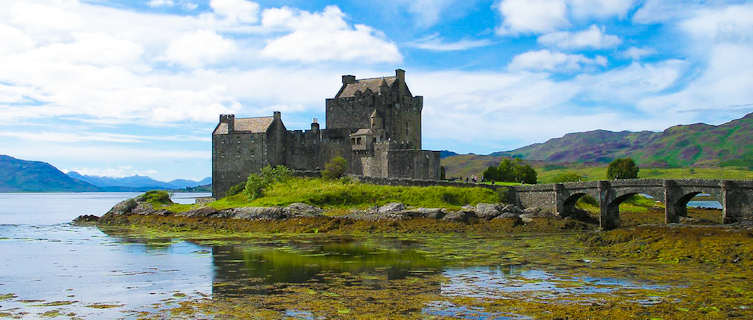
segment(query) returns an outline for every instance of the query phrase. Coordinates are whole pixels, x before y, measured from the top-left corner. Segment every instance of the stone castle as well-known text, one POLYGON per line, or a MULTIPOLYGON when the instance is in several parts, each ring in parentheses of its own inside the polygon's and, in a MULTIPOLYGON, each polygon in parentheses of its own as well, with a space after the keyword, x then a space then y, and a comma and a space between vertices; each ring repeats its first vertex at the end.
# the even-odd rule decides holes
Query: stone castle
POLYGON ((334 98, 326 99, 326 128, 322 129, 315 118, 309 130, 287 130, 282 120, 280 112, 275 112, 271 117, 237 118, 233 115, 220 115, 220 120, 212 134, 212 164, 213 196, 217 198, 224 197, 230 187, 246 180, 248 174, 257 172, 266 165, 283 165, 295 170, 316 171, 323 169, 326 163, 334 157, 340 156, 346 159, 349 165, 348 174, 372 177, 395 178, 440 179, 440 156, 438 151, 421 150, 421 115, 424 97, 412 95, 405 81, 405 70, 397 69, 394 76, 364 79, 357 79, 352 75, 342 75, 342 85, 334 98))

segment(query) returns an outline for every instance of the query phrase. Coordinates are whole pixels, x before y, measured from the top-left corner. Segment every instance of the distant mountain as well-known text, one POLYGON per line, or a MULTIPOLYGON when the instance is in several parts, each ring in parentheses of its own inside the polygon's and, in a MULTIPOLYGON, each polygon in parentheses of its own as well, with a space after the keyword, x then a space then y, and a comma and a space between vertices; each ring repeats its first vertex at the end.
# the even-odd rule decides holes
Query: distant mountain
POLYGON ((441 150, 440 153, 440 159, 446 158, 451 156, 455 156, 459 154, 448 150, 441 150))
POLYGON ((67 173, 70 177, 81 180, 102 188, 107 191, 144 191, 152 189, 183 189, 202 185, 211 184, 211 178, 207 177, 200 181, 196 181, 183 179, 178 179, 167 182, 156 180, 149 177, 136 175, 128 177, 112 177, 85 175, 73 171, 67 173))
POLYGON ((71 177, 65 174, 53 166, 45 162, 20 160, 6 155, 0 155, 0 192, 68 192, 101 191, 98 187, 86 182, 71 177))
POLYGON ((631 157, 640 165, 652 167, 719 166, 733 166, 753 168, 753 113, 741 118, 717 126, 700 123, 688 125, 673 126, 661 132, 644 131, 640 132, 631 132, 627 131, 617 132, 602 130, 567 134, 563 137, 551 139, 543 143, 534 144, 510 151, 493 153, 492 156, 507 156, 533 160, 540 160, 552 162, 605 164, 616 158, 631 157))

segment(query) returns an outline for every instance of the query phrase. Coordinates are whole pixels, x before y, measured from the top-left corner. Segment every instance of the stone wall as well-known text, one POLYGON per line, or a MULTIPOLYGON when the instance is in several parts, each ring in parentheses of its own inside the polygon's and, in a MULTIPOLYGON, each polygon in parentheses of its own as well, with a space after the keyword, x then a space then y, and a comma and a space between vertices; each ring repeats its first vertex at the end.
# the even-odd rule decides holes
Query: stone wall
POLYGON ((251 172, 257 172, 268 163, 267 156, 267 135, 264 133, 236 133, 238 132, 224 135, 212 135, 212 172, 213 182, 212 189, 213 195, 217 198, 222 198, 230 187, 246 180, 248 176, 251 172))

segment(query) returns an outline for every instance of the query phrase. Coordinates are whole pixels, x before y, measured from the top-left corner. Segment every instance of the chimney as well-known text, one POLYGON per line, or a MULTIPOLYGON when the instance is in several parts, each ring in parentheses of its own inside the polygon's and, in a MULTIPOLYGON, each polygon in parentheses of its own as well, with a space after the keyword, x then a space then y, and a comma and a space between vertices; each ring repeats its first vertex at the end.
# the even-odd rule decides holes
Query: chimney
POLYGON ((399 68, 395 70, 396 79, 397 78, 401 81, 399 82, 405 83, 405 70, 399 68))
POLYGON ((343 75, 342 78, 342 82, 345 86, 345 84, 349 84, 356 83, 356 79, 354 75, 343 75))
POLYGON ((275 111, 274 110, 273 115, 274 120, 281 120, 281 112, 279 111, 275 111))
POLYGON ((219 119, 221 124, 222 123, 227 123, 228 131, 229 132, 233 132, 234 130, 234 114, 220 114, 219 119))
POLYGON ((311 124, 311 130, 315 132, 318 132, 320 128, 317 118, 313 118, 313 120, 311 124))

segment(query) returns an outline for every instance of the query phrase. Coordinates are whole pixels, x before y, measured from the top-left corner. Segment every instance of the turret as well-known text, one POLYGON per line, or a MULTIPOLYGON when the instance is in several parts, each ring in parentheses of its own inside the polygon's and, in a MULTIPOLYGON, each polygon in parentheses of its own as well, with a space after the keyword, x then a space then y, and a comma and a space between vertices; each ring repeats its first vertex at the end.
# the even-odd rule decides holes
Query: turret
POLYGON ((405 70, 399 68, 395 70, 395 74, 397 79, 399 79, 401 83, 405 83, 405 70))
POLYGON ((354 75, 343 75, 342 78, 342 82, 344 85, 356 83, 356 79, 354 75))
POLYGON ((313 120, 311 124, 311 130, 316 133, 320 130, 320 126, 317 118, 313 118, 313 120))

